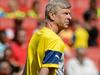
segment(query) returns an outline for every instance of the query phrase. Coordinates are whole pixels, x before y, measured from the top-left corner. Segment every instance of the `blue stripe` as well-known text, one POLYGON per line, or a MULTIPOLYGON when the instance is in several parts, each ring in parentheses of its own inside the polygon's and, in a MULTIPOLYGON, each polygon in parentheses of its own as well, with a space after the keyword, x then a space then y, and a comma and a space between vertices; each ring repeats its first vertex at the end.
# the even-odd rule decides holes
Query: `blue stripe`
POLYGON ((45 52, 45 56, 43 60, 43 64, 50 64, 48 63, 54 64, 58 64, 61 58, 62 54, 61 52, 51 50, 47 50, 49 51, 45 52))

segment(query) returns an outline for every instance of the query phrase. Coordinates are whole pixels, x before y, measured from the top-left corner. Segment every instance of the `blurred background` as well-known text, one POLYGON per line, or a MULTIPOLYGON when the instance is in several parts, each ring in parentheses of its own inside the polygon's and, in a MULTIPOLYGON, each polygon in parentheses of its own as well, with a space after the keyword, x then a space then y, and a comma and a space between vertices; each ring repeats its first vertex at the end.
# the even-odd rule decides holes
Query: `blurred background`
MULTIPOLYGON (((45 17, 44 12, 45 14, 45 6, 48 1, 49 0, 0 0, 0 75, 21 75, 21 73, 23 70, 25 64, 27 51, 27 47, 32 34, 43 26, 44 26, 44 21, 45 17)), ((65 43, 66 44, 65 57, 65 62, 64 66, 65 70, 65 75, 99 75, 100 71, 100 0, 69 0, 72 6, 71 11, 72 20, 71 20, 69 28, 66 30, 64 30, 59 34, 65 43)))

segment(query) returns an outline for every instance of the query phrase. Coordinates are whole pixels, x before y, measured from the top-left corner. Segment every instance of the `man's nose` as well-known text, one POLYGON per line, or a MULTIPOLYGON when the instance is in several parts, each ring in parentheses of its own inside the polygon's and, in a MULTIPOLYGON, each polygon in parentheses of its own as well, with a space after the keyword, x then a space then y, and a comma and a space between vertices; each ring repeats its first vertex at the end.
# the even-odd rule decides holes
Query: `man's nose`
POLYGON ((72 18, 70 14, 68 14, 68 19, 70 19, 71 21, 72 18))

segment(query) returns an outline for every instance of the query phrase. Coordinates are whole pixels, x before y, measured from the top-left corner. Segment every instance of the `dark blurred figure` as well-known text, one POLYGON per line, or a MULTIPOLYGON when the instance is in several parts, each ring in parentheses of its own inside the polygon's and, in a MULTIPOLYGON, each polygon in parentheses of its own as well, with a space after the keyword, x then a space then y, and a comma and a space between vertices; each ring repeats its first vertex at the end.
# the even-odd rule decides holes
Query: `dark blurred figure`
POLYGON ((88 11, 89 11, 93 12, 97 14, 97 9, 96 0, 90 0, 90 6, 88 11))
POLYGON ((3 60, 7 60, 12 66, 17 66, 18 65, 16 61, 14 60, 12 51, 10 47, 6 48, 6 50, 4 51, 4 55, 3 60))
POLYGON ((0 63, 0 75, 11 75, 12 70, 11 66, 8 61, 2 60, 0 63))
POLYGON ((88 10, 83 14, 83 16, 85 23, 84 27, 86 28, 89 34, 89 38, 88 43, 89 46, 97 46, 97 39, 99 32, 98 34, 98 29, 96 28, 97 22, 97 11, 96 0, 90 0, 90 6, 88 10))
POLYGON ((90 46, 97 46, 97 41, 98 33, 98 29, 96 28, 97 22, 97 17, 96 13, 95 13, 92 11, 86 11, 83 16, 84 18, 85 23, 84 26, 88 32, 89 33, 89 37, 88 44, 90 46))
POLYGON ((12 59, 12 53, 11 48, 6 48, 4 52, 4 56, 3 59, 9 61, 12 59))
POLYGON ((79 48, 81 49, 76 49, 76 56, 68 60, 66 64, 67 64, 66 67, 67 72, 66 70, 67 74, 65 75, 98 75, 99 73, 96 67, 96 66, 92 60, 87 57, 86 56, 86 49, 79 48))
POLYGON ((9 62, 10 65, 12 69, 12 73, 11 71, 12 75, 13 73, 17 73, 17 75, 20 71, 20 66, 19 68, 18 64, 14 59, 12 55, 13 55, 12 51, 10 47, 6 48, 6 50, 4 52, 4 56, 2 60, 5 61, 9 62))
POLYGON ((14 28, 15 32, 21 28, 22 28, 23 19, 14 19, 15 28, 14 26, 14 28))

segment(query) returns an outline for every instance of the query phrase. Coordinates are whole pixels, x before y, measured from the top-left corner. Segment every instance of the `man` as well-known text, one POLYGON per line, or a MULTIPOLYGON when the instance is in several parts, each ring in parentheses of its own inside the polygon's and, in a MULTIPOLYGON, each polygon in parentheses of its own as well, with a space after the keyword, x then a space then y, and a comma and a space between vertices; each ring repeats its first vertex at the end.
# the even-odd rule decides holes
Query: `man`
POLYGON ((67 71, 66 70, 67 74, 68 75, 99 75, 99 73, 96 67, 96 66, 92 60, 87 57, 86 56, 86 49, 85 49, 79 48, 81 49, 76 49, 76 57, 72 58, 71 59, 67 61, 66 67, 67 71))
POLYGON ((89 35, 88 42, 88 46, 91 47, 93 46, 97 46, 97 40, 99 33, 97 26, 97 16, 96 12, 92 11, 93 10, 89 10, 87 11, 83 14, 83 18, 85 22, 84 27, 85 28, 89 35))
POLYGON ((52 0, 47 4, 45 13, 46 19, 46 26, 35 33, 34 34, 31 39, 29 44, 28 51, 27 61, 24 73, 26 75, 62 75, 60 74, 64 75, 63 72, 65 70, 61 70, 63 69, 63 66, 61 65, 59 70, 58 71, 59 65, 59 63, 64 63, 63 60, 62 61, 63 57, 64 49, 65 45, 64 44, 60 38, 57 34, 59 34, 60 31, 66 28, 68 28, 68 24, 69 24, 71 18, 70 14, 70 10, 69 8, 71 7, 68 1, 62 0, 52 0), (61 58, 62 57, 62 60, 61 58))

